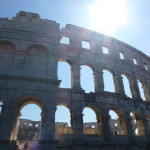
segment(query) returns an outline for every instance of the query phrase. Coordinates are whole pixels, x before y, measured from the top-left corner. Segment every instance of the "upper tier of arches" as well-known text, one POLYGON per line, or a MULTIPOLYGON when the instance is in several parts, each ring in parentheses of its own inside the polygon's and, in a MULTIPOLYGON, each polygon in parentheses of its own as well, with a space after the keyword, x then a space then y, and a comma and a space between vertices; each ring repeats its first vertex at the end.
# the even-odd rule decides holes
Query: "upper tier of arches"
POLYGON ((145 79, 137 76, 132 76, 134 75, 124 72, 120 72, 118 73, 117 71, 107 67, 103 68, 94 68, 94 66, 88 64, 86 65, 78 64, 78 66, 72 65, 73 64, 69 59, 70 65, 67 60, 66 62, 64 59, 59 59, 64 61, 58 61, 58 70, 57 75, 58 73, 58 79, 62 81, 62 83, 67 82, 62 86, 60 85, 61 88, 84 89, 86 93, 93 92, 109 92, 116 93, 121 95, 125 95, 128 97, 135 99, 141 99, 144 101, 150 101, 150 97, 148 84, 146 83, 145 79), (140 87, 138 83, 140 78, 140 80, 142 87, 140 87), (88 66, 92 66, 92 68, 90 67, 88 66))
MULTIPOLYGON (((103 64, 97 62, 96 64, 94 60, 93 59, 90 63, 86 60, 79 60, 79 62, 70 58, 61 56, 57 59, 61 62, 68 63, 70 74, 67 79, 70 79, 68 86, 69 88, 73 88, 81 89, 81 86, 85 91, 92 92, 96 92, 107 91, 117 93, 124 95, 126 94, 129 97, 134 99, 138 99, 142 98, 145 101, 150 101, 150 95, 149 82, 148 78, 141 77, 137 71, 137 74, 133 74, 133 72, 126 70, 128 71, 120 71, 120 69, 116 68, 114 68, 110 65, 103 64), (84 80, 81 78, 87 78, 86 69, 83 73, 84 68, 81 67, 83 66, 88 68, 91 73, 90 72, 89 77, 85 83, 81 82, 84 80), (90 87, 91 85, 91 89, 86 89, 86 85, 90 87), (127 83, 125 85, 125 79, 127 83), (90 79, 92 81, 89 83, 90 79)), ((44 67, 47 65, 49 57, 48 56, 50 55, 48 50, 45 46, 38 44, 33 44, 29 46, 28 46, 26 50, 25 51, 26 56, 25 60, 28 65, 32 67, 34 66, 34 70, 36 71, 35 67, 37 66, 37 62, 39 67, 43 66, 44 67)), ((9 61, 14 58, 16 47, 12 42, 8 41, 2 41, 1 39, 0 44, 0 52, 1 50, 0 56, 4 53, 9 53, 9 61)), ((63 83, 65 79, 61 81, 63 83)), ((2 61, 3 57, 1 60, 2 61)))

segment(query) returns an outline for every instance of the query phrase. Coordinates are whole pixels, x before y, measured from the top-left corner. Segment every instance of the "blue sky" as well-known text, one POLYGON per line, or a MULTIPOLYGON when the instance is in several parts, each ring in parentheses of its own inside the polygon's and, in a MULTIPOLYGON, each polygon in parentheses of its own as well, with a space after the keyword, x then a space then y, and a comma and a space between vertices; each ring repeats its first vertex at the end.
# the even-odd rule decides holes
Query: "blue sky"
MULTIPOLYGON (((61 27, 63 27, 67 24, 71 24, 75 25, 96 31, 96 32, 105 33, 105 31, 107 36, 108 35, 118 39, 140 50, 144 53, 150 56, 150 45, 149 47, 150 39, 150 0, 79 0, 81 1, 73 0, 0 0, 0 17, 11 17, 15 16, 17 12, 22 11, 34 12, 40 14, 41 18, 53 20, 60 24, 61 27), (101 2, 104 1, 110 1, 110 3, 114 2, 115 8, 111 10, 120 9, 120 15, 118 19, 114 16, 109 18, 112 12, 110 10, 112 7, 108 5, 104 7, 101 2), (109 28, 113 27, 115 22, 119 21, 117 20, 121 20, 125 21, 125 23, 117 25, 112 32, 106 32, 101 25, 101 24, 105 24, 106 20, 109 28), (124 5, 121 5, 120 2, 123 2, 124 5), (97 25, 96 28, 93 26, 97 25), (95 18, 95 20, 92 19, 95 18)), ((27 115, 32 117, 32 112, 31 115, 27 115)))

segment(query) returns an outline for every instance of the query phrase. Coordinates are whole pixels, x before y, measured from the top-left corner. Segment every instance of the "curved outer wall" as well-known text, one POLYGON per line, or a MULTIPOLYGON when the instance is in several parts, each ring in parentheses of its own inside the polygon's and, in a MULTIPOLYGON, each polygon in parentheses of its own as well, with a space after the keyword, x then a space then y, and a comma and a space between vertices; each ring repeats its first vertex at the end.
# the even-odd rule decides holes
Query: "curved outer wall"
POLYGON ((27 103, 36 103, 42 108, 42 126, 46 131, 45 133, 42 129, 41 139, 39 140, 38 147, 43 150, 53 149, 54 150, 100 150, 98 149, 116 150, 120 149, 126 150, 131 149, 148 150, 150 142, 150 135, 147 117, 150 113, 150 107, 149 103, 150 99, 150 58, 141 52, 126 44, 113 38, 85 29, 68 24, 66 27, 60 30, 57 22, 44 19, 40 19, 39 15, 34 13, 20 12, 14 18, 10 19, 0 18, 0 42, 8 43, 13 47, 11 52, 9 51, 0 52, 0 93, 1 101, 3 101, 2 111, 0 115, 0 150, 14 149, 16 140, 11 138, 19 115, 20 109, 27 103), (73 134, 67 135, 55 135, 55 116, 56 106, 60 104, 65 104, 71 110, 72 126, 73 134), (83 119, 82 110, 88 106, 93 108, 97 114, 97 119, 100 123, 99 126, 101 130, 99 135, 87 135, 83 134, 83 119), (126 125, 126 135, 111 135, 109 123, 109 109, 117 110, 121 110, 123 119, 126 125), (80 66, 84 64, 91 67, 94 73, 95 89, 95 93, 85 93, 80 86, 80 66), (57 77, 57 67, 59 59, 70 63, 71 67, 71 89, 65 89, 59 88, 60 82, 57 77), (144 127, 144 134, 141 136, 134 136, 131 123, 130 114, 133 111, 137 111, 141 116, 144 127), (102 69, 109 69, 113 74, 115 86, 115 93, 105 92, 104 89, 103 74, 102 69), (130 86, 132 94, 132 99, 125 95, 121 74, 128 74, 130 81, 130 86), (146 101, 141 100, 137 82, 137 78, 141 81, 145 89, 146 101), (60 40, 63 36, 68 37, 70 41, 69 45, 64 44, 60 44, 60 40), (82 40, 90 43, 90 50, 83 49, 81 43, 82 40), (105 46, 110 50, 108 55, 102 53, 102 47, 105 46), (123 51, 125 59, 121 60, 118 53, 123 51), (32 47, 39 47, 39 44, 42 51, 33 50, 32 47), (133 65, 133 58, 137 58, 137 65, 133 65), (148 65, 146 71, 144 64, 148 65), (25 20, 20 17, 25 16, 25 20), (32 19, 36 17, 36 21, 32 19), (35 57, 34 55, 39 55, 35 57))

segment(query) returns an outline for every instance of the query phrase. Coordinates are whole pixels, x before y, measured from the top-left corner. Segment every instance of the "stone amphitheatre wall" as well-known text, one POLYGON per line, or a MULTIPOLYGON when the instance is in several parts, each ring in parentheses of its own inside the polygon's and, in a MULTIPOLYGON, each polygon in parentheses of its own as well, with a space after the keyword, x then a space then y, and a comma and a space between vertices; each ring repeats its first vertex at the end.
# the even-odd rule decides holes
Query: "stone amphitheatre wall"
MULTIPOLYGON (((26 141, 27 139, 31 141, 34 140, 38 140, 40 138, 41 128, 41 121, 35 121, 24 119, 19 119, 18 134, 18 136, 17 140, 20 141, 26 141)), ((67 122, 55 122, 55 134, 71 134, 71 128, 68 124, 67 122)), ((83 123, 84 130, 82 131, 86 134, 94 134, 98 133, 98 129, 97 124, 96 122, 86 122, 88 123, 83 123)), ((119 123, 119 121, 115 119, 111 119, 110 122, 110 126, 112 127, 111 134, 117 134, 121 133, 119 123), (116 126, 115 127, 114 122, 118 124, 118 126, 116 126), (119 131, 119 133, 116 132, 119 131)), ((134 126, 133 122, 132 125, 134 126)), ((135 125, 134 130, 136 127, 135 125)))
POLYGON ((41 122, 42 127, 40 140, 38 141, 37 146, 39 149, 46 150, 50 149, 55 150, 97 150, 101 149, 106 150, 150 150, 150 128, 149 124, 150 108, 150 58, 138 50, 114 38, 72 25, 67 24, 65 28, 60 29, 59 24, 54 21, 39 18, 39 14, 23 12, 21 11, 14 17, 10 19, 1 17, 0 22, 0 101, 3 102, 0 118, 0 150, 11 150, 15 149, 16 141, 16 126, 20 113, 21 108, 27 104, 36 104, 42 109, 41 122), (55 113, 57 105, 63 105, 69 108, 71 113, 71 118, 72 134, 55 134, 55 113), (85 107, 89 107, 95 111, 97 118, 98 133, 94 135, 87 134, 83 134, 83 117, 82 112, 85 107), (94 73, 95 93, 85 93, 80 84, 80 65, 85 65, 90 66, 94 73), (67 89, 59 88, 60 81, 57 76, 57 67, 59 61, 64 61, 69 63, 71 67, 71 89, 67 89), (118 115, 121 128, 121 135, 112 135, 110 130, 109 119, 109 110, 114 110, 118 115), (113 74, 115 89, 115 93, 108 92, 104 91, 103 72, 104 68, 113 74), (129 80, 132 98, 126 97, 124 89, 121 74, 124 74, 129 80), (132 112, 135 116, 138 129, 138 136, 134 135, 130 114, 132 112), (137 83, 137 79, 141 82, 144 90, 146 101, 142 100, 137 83), (69 37, 69 44, 59 44, 62 37, 69 37), (90 46, 89 49, 82 48, 82 41, 88 42, 90 46), (108 48, 108 55, 102 52, 103 47, 108 48), (120 59, 120 52, 124 55, 124 60, 120 59), (133 57, 137 61, 137 66, 133 62, 133 57))

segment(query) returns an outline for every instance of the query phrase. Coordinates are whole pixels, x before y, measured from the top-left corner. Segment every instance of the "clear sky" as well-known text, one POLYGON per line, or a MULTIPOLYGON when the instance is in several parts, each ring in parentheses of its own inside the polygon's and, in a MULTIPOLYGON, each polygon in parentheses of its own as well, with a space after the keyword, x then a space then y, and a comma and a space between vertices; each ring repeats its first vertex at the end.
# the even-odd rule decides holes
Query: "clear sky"
POLYGON ((63 27, 67 24, 71 24, 79 26, 93 30, 102 33, 109 35, 122 41, 129 44, 145 53, 145 54, 150 55, 150 50, 149 46, 150 40, 150 0, 83 0, 79 1, 75 0, 0 0, 0 17, 10 17, 15 16, 17 12, 21 10, 24 11, 39 13, 42 18, 46 19, 47 18, 56 21, 61 24, 61 27, 63 27))
MULTIPOLYGON (((120 40, 140 50, 146 54, 150 56, 150 45, 149 47, 150 41, 150 0, 0 0, 0 17, 11 17, 15 16, 17 12, 21 11, 25 11, 32 12, 40 14, 41 18, 53 20, 60 24, 61 27, 63 27, 67 24, 71 24, 93 30, 97 32, 105 34, 111 36, 120 40)), ((31 109, 29 107, 28 111, 31 109)))

